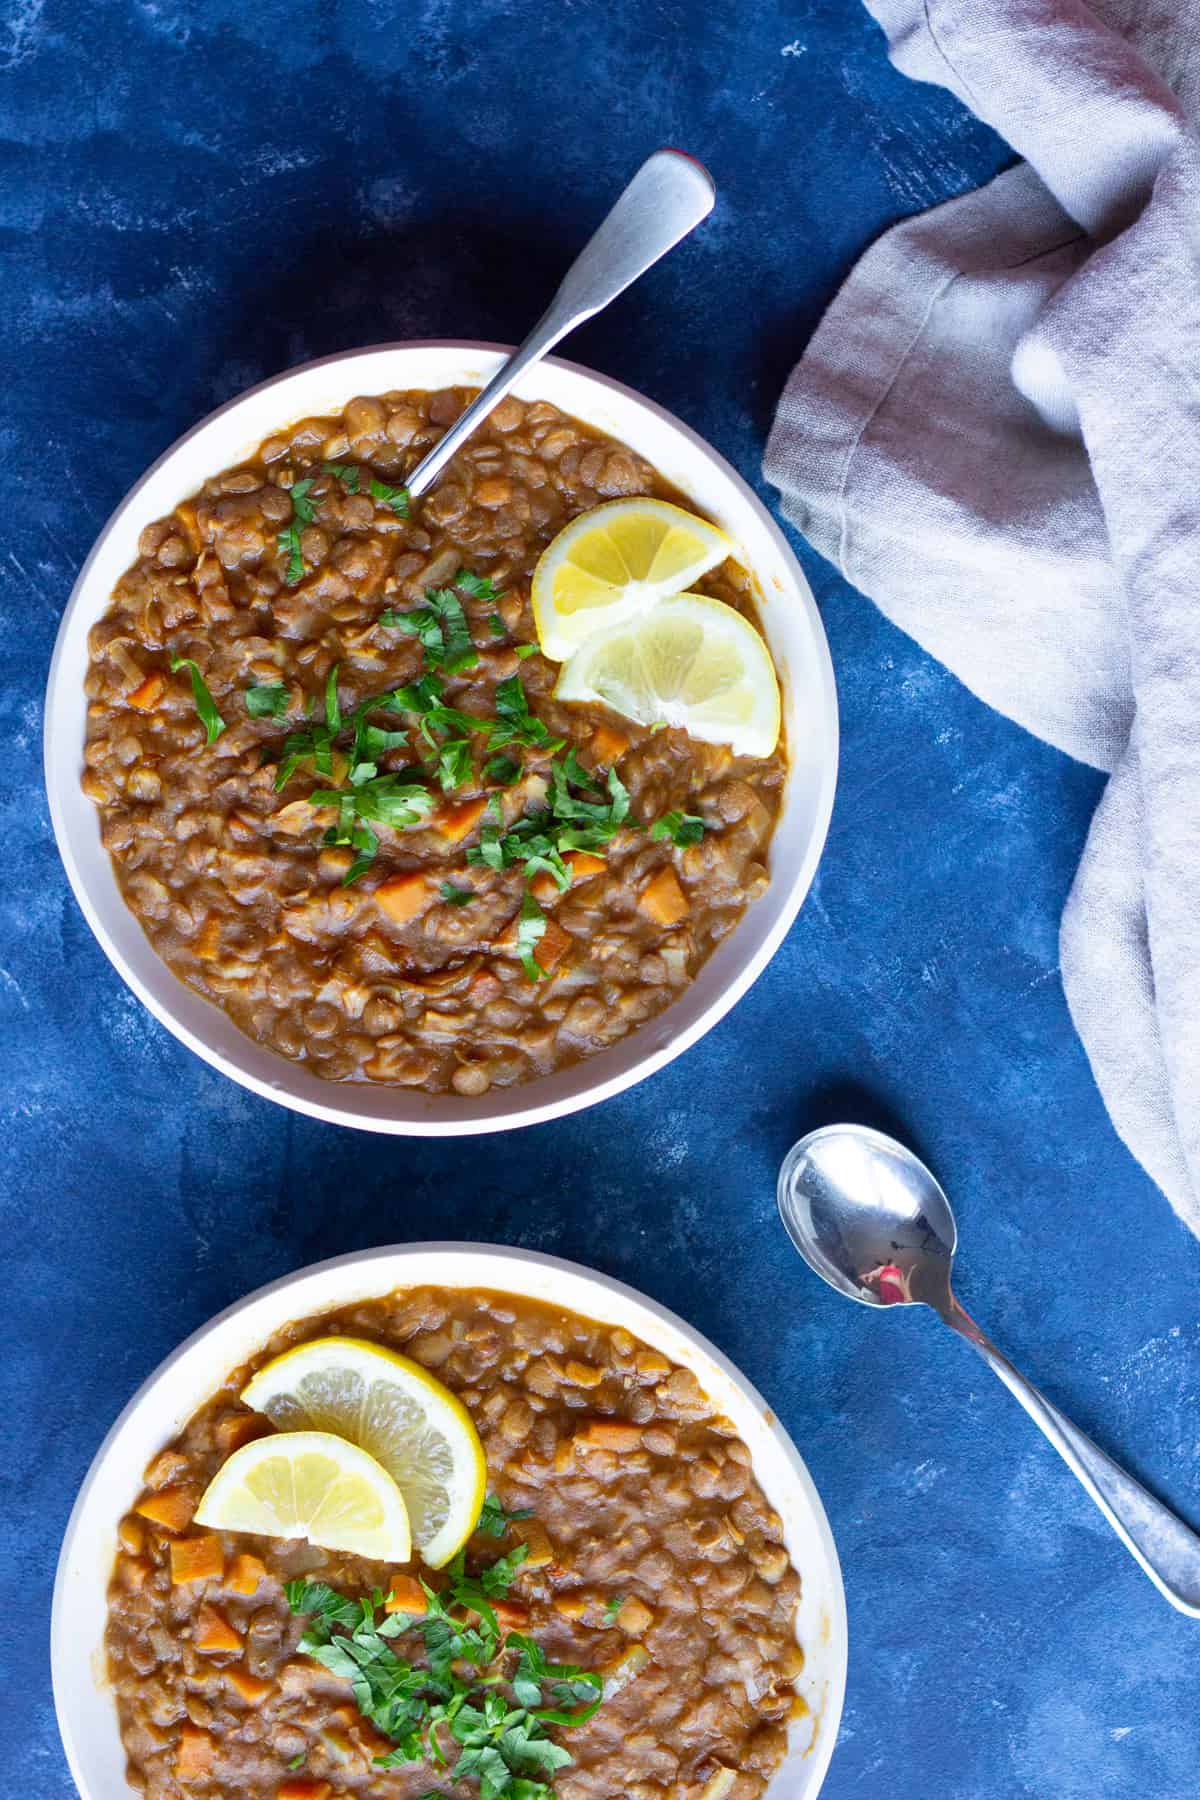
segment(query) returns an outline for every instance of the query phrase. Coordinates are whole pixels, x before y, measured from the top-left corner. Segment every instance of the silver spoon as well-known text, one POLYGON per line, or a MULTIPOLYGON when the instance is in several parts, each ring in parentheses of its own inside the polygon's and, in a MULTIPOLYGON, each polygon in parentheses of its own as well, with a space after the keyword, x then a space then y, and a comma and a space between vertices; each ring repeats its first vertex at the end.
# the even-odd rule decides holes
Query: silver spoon
POLYGON ((835 1290, 866 1305, 926 1304, 976 1349, 1058 1451, 1140 1565, 1172 1605, 1192 1617, 1200 1617, 1200 1537, 1113 1462, 1015 1369, 965 1312, 952 1292, 951 1279, 957 1235, 952 1209, 940 1185, 914 1154, 886 1135, 857 1125, 835 1125, 813 1132, 795 1144, 781 1166, 777 1204, 795 1248, 835 1290))
POLYGON ((408 476, 405 485, 413 498, 426 490, 461 445, 511 389, 523 373, 543 357, 574 328, 603 309, 706 217, 714 205, 716 188, 706 169, 695 159, 679 151, 661 148, 643 163, 567 273, 551 303, 524 342, 502 366, 482 392, 408 476))

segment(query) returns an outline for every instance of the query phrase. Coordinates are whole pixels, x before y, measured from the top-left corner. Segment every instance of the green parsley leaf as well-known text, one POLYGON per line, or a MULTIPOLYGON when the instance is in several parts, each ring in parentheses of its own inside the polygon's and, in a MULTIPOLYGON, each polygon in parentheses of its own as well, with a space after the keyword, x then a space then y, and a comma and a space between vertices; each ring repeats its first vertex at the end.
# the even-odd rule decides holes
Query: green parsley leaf
POLYGON ((324 462, 321 466, 325 472, 331 474, 341 482, 347 493, 353 495, 359 492, 359 467, 351 463, 324 462))
POLYGON ((490 756, 484 765, 484 779, 497 782, 497 787, 513 787, 513 783, 520 780, 520 763, 509 756, 490 756))
POLYGON ((507 635, 507 628, 499 614, 493 613, 488 616, 487 622, 491 634, 497 638, 501 638, 507 635))
MULTIPOLYGON (((381 1591, 356 1601, 320 1583, 291 1582, 284 1588, 291 1610, 309 1615, 300 1648, 349 1683, 359 1709, 395 1746, 373 1762, 382 1769, 430 1760, 450 1772, 450 1779, 477 1779, 482 1800, 553 1800, 552 1788, 540 1779, 573 1762, 569 1751, 547 1735, 546 1724, 577 1726, 592 1717, 604 1694, 601 1676, 572 1665, 551 1665, 536 1641, 512 1632, 502 1640, 489 1596, 506 1590, 518 1564, 516 1552, 469 1576, 461 1552, 448 1567, 449 1586, 438 1594, 423 1582, 427 1611, 419 1618, 398 1614, 376 1621, 384 1599, 381 1591), (390 1639, 410 1633, 420 1637, 427 1663, 417 1666, 397 1654, 390 1639), (451 1771, 440 1736, 444 1730, 460 1751, 451 1771), (517 1656, 516 1669, 505 1675, 511 1652, 517 1656), (510 1680, 516 1703, 507 1699, 506 1679, 510 1680)), ((422 1800, 445 1800, 439 1790, 428 1790, 422 1800)))
POLYGON ((401 519, 408 519, 410 515, 410 497, 407 489, 403 487, 394 487, 372 478, 369 484, 369 491, 372 498, 386 505, 401 519))
POLYGON ((511 1682, 516 1699, 539 1720, 573 1726, 583 1724, 594 1715, 603 1699, 603 1681, 599 1675, 575 1665, 555 1665, 548 1662, 542 1648, 532 1638, 510 1632, 505 1647, 519 1650, 519 1660, 511 1682), (549 1686, 553 1704, 552 1708, 543 1707, 541 1690, 549 1686), (582 1703, 582 1711, 569 1710, 575 1702, 582 1703))
POLYGON ((314 478, 309 478, 294 484, 290 491, 293 510, 293 516, 288 526, 277 534, 278 551, 288 558, 285 579, 288 586, 296 585, 302 578, 305 568, 301 544, 301 527, 312 522, 315 514, 315 502, 309 497, 314 478))
POLYGON ((480 657, 474 645, 461 602, 452 588, 426 590, 427 605, 441 619, 444 639, 444 665, 448 673, 457 673, 476 666, 480 657))
POLYGON ((545 913, 532 894, 527 891, 523 898, 518 919, 516 947, 525 973, 528 979, 535 982, 543 977, 544 972, 537 962, 533 953, 536 945, 545 933, 547 921, 545 913))
POLYGON ((205 728, 207 743, 211 746, 226 728, 225 722, 218 711, 210 691, 195 660, 170 655, 170 667, 173 673, 185 667, 189 675, 196 710, 205 728))
POLYGON ((254 684, 245 689, 244 696, 247 711, 251 717, 258 718, 268 717, 280 719, 285 716, 289 702, 289 692, 286 684, 280 683, 254 684))
POLYGON ((657 840, 668 838, 677 846, 686 847, 700 842, 707 828, 705 820, 700 816, 686 814, 678 810, 671 810, 661 816, 652 827, 650 833, 651 838, 657 840))
POLYGON ((540 646, 533 643, 525 643, 515 646, 515 653, 519 659, 524 660, 533 655, 538 653, 540 646))
POLYGON ((427 662, 432 666, 439 666, 444 653, 444 640, 440 619, 428 608, 416 608, 405 611, 390 607, 380 614, 379 623, 390 628, 399 629, 418 637, 425 652, 427 662))
POLYGON ((307 478, 293 485, 290 492, 293 507, 294 517, 303 524, 311 523, 314 519, 316 502, 310 498, 310 492, 314 484, 314 478, 307 478))
POLYGON ((604 1616, 607 1626, 615 1623, 617 1616, 624 1604, 626 1596, 618 1593, 613 1595, 606 1603, 604 1609, 604 1616))
POLYGON ((335 735, 341 730, 342 721, 337 692, 337 678, 339 665, 335 663, 331 668, 327 677, 325 689, 325 711, 327 728, 331 734, 335 735))
POLYGON ((502 597, 504 590, 497 588, 490 578, 479 575, 461 567, 455 576, 452 585, 470 597, 484 601, 496 601, 502 597))
POLYGON ((496 1496, 489 1494, 485 1498, 475 1530, 497 1538, 501 1537, 510 1522, 532 1517, 532 1508, 507 1509, 496 1496))
POLYGON ((291 1612, 310 1616, 307 1634, 329 1636, 334 1625, 354 1623, 360 1616, 359 1603, 344 1596, 324 1583, 310 1583, 301 1579, 287 1582, 284 1590, 291 1612))
POLYGON ((480 660, 461 603, 453 588, 426 589, 425 607, 404 611, 389 609, 380 615, 380 624, 404 630, 418 637, 424 650, 427 664, 432 668, 444 668, 450 674, 459 673, 476 666, 480 660))
POLYGON ((497 755, 489 759, 484 765, 484 773, 485 779, 500 786, 506 787, 514 785, 521 775, 521 765, 512 758, 504 755, 497 755))
POLYGON ((491 728, 490 741, 496 749, 513 742, 535 745, 555 751, 562 747, 564 740, 552 738, 551 733, 542 720, 532 713, 519 676, 513 675, 498 684, 495 694, 495 705, 499 722, 491 728))
POLYGON ((461 787, 471 779, 473 770, 470 742, 466 737, 446 740, 439 749, 437 763, 437 778, 444 791, 449 792, 461 787))
POLYGON ((409 712, 418 717, 421 734, 432 748, 439 748, 438 732, 459 735, 475 731, 490 733, 491 722, 446 705, 443 699, 443 684, 434 674, 427 674, 396 690, 386 698, 393 710, 409 712))
MULTIPOLYGON (((406 782, 397 774, 376 775, 374 763, 362 763, 351 772, 351 789, 315 790, 309 797, 310 804, 318 806, 350 804, 356 818, 398 829, 417 824, 433 810, 434 796, 428 788, 419 784, 406 782)), ((334 842, 349 841, 339 837, 334 842)))
POLYGON ((445 881, 440 884, 439 891, 440 896, 445 903, 456 906, 462 906, 471 902, 475 897, 474 889, 467 888, 459 888, 449 881, 445 881))
POLYGON ((291 1770, 296 1770, 303 1766, 306 1759, 306 1751, 301 1751, 287 1761, 287 1767, 291 1770))

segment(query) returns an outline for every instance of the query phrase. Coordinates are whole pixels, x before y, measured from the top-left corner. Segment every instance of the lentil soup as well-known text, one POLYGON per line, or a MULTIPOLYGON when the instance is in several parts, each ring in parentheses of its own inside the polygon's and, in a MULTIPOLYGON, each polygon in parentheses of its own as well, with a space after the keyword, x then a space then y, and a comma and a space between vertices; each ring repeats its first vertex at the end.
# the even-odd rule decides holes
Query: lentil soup
MULTIPOLYGON (((406 504, 403 478, 473 395, 468 387, 355 398, 338 417, 305 418, 143 532, 138 555, 91 634, 85 779, 123 897, 173 974, 223 1009, 246 1035, 330 1080, 393 1084, 470 1096, 538 1077, 604 1049, 671 1004, 766 883, 766 852, 782 798, 786 757, 744 758, 673 728, 645 728, 596 705, 555 701, 556 666, 538 652, 528 593, 539 554, 568 521, 607 498, 680 498, 638 453, 544 403, 505 399, 422 501, 406 504), (371 767, 374 777, 351 794, 349 777, 371 767)), ((753 577, 730 559, 693 585, 754 620, 753 577)))
MULTIPOLYGON (((556 1800, 755 1800, 784 1758, 802 1657, 794 1626, 800 1583, 784 1548, 780 1521, 757 1486, 746 1445, 712 1407, 693 1374, 623 1330, 510 1294, 422 1286, 285 1326, 203 1406, 145 1472, 146 1489, 123 1521, 109 1596, 107 1654, 131 1784, 153 1800, 224 1794, 254 1800, 333 1800, 344 1793, 403 1800, 436 1794, 477 1800, 476 1782, 412 1760, 380 1766, 394 1746, 353 1705, 349 1683, 298 1650, 304 1620, 289 1602, 289 1583, 324 1582, 342 1596, 401 1595, 413 1576, 308 1544, 226 1532, 201 1534, 190 1518, 204 1487, 235 1448, 271 1427, 238 1401, 248 1377, 292 1345, 332 1333, 393 1346, 433 1372, 469 1409, 486 1453, 489 1492, 509 1515, 469 1541, 467 1568, 488 1568, 503 1551, 516 1573, 497 1606, 501 1627, 592 1682, 604 1698, 584 1723, 551 1723, 550 1737, 571 1756, 552 1780, 556 1800)), ((396 1656, 415 1655, 411 1633, 390 1638, 396 1656)), ((512 1647, 493 1665, 500 1681, 512 1678, 512 1647)), ((448 1575, 419 1571, 443 1595, 448 1575)))

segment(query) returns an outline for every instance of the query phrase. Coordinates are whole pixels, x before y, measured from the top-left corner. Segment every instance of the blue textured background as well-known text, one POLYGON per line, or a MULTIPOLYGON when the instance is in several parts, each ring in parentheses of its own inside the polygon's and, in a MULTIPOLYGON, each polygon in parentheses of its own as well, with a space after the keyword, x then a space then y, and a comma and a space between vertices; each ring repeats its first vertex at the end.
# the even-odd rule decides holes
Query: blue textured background
POLYGON ((801 1128, 849 1112, 901 1130, 934 1160, 961 1212, 964 1297, 1054 1397, 1181 1508, 1196 1501, 1199 1249, 1114 1139, 1069 1023, 1056 968, 1057 921, 1100 782, 985 710, 807 552, 838 672, 844 729, 841 789, 820 878, 789 941, 748 999, 699 1047, 652 1082, 595 1112, 509 1139, 406 1145, 307 1122, 238 1090, 180 1049, 127 994, 93 943, 68 892, 47 823, 39 773, 42 684, 60 611, 91 539, 134 478, 186 425, 244 386, 305 357, 406 335, 518 338, 621 183, 653 146, 674 141, 710 163, 720 207, 705 228, 570 346, 570 355, 633 384, 695 425, 752 479, 785 372, 856 253, 886 224, 988 177, 1005 149, 945 96, 901 80, 855 0, 698 6, 659 0, 357 0, 196 0, 0 0, 5 348, 9 365, 0 468, 4 634, 12 673, 3 690, 0 1109, 7 1302, 0 1313, 0 1616, 6 1623, 0 1752, 20 1800, 58 1800, 71 1790, 55 1731, 44 1645, 54 1556, 73 1493, 106 1426, 134 1386, 182 1336, 243 1291, 321 1255, 404 1238, 472 1236, 562 1252, 627 1278, 696 1320, 770 1396, 812 1466, 842 1551, 852 1642, 849 1695, 829 1800, 891 1792, 937 1800, 1190 1800, 1198 1791, 1197 1631, 1160 1600, 1016 1408, 962 1348, 918 1315, 880 1319, 836 1301, 793 1259, 773 1214, 775 1167, 801 1128))

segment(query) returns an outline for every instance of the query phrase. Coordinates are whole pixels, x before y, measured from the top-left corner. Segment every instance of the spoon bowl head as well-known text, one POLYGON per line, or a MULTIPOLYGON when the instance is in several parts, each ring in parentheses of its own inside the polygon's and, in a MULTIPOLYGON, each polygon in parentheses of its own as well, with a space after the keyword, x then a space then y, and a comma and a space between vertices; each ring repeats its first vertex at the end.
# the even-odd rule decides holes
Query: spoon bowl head
POLYGON ((780 1167, 778 1201, 782 1220, 796 1249, 822 1278, 844 1296, 871 1306, 926 1303, 941 1307, 949 1300, 952 1261, 956 1245, 956 1222, 943 1190, 922 1162, 897 1141, 867 1127, 847 1124, 827 1126, 797 1141, 780 1167))

